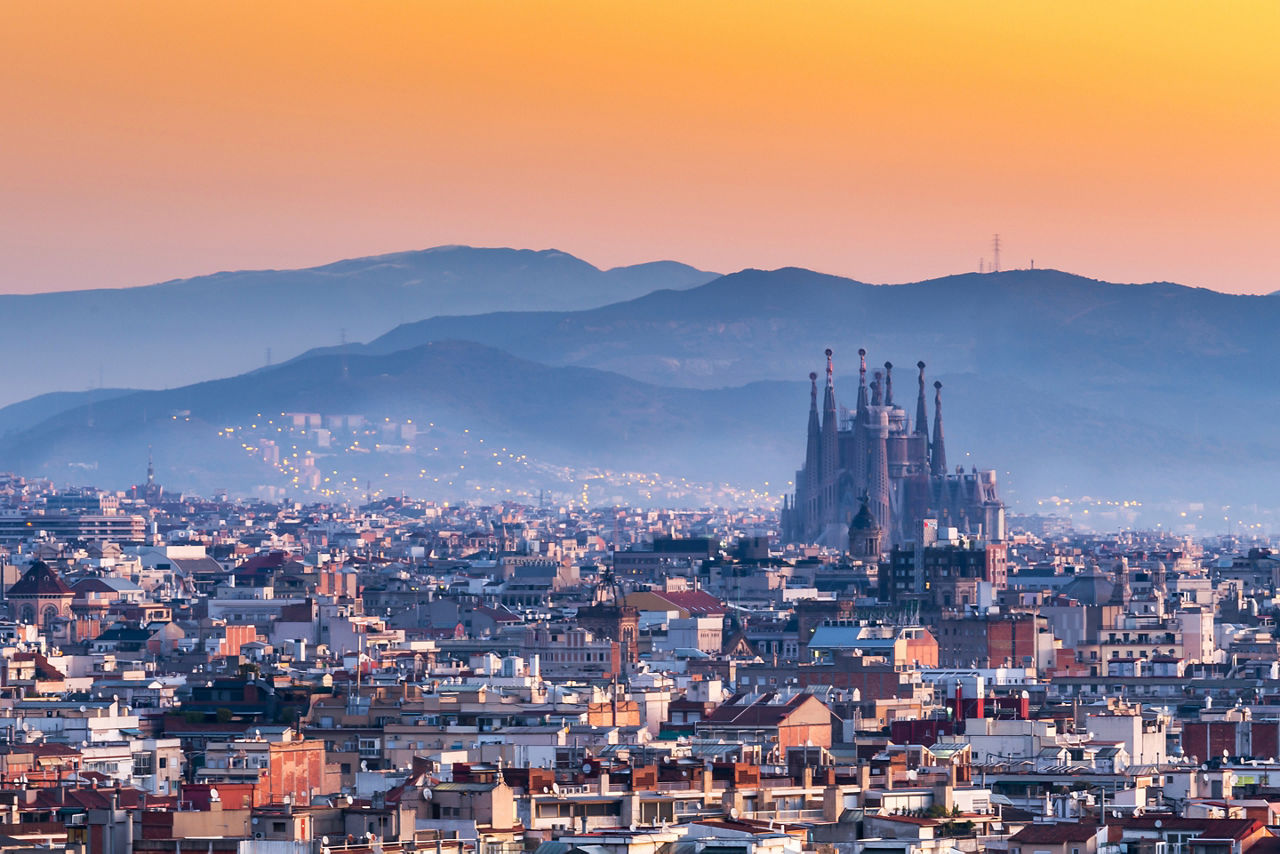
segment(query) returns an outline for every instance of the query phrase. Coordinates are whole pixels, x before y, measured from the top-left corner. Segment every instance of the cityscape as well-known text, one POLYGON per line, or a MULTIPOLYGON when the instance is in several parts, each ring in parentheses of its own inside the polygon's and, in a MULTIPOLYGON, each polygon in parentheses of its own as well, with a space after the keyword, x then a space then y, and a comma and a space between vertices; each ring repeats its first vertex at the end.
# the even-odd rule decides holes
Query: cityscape
POLYGON ((0 854, 1280 854, 1280 389, 1272 357, 1280 321, 1280 59, 1275 1, 1060 4, 725 0, 699 2, 232 0, 214 3, 15 3, 0 30, 0 105, 7 118, 0 178, 0 320, 8 345, 0 383, 0 854))

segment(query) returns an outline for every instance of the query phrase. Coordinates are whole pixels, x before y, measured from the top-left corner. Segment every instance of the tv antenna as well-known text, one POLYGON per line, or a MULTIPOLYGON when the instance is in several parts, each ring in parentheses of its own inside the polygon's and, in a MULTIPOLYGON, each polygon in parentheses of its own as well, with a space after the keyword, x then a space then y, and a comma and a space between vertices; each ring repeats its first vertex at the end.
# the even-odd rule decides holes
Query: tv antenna
POLYGON ((1000 251, 1001 245, 1000 236, 998 233, 993 236, 993 257, 992 272, 1000 272, 1000 251))

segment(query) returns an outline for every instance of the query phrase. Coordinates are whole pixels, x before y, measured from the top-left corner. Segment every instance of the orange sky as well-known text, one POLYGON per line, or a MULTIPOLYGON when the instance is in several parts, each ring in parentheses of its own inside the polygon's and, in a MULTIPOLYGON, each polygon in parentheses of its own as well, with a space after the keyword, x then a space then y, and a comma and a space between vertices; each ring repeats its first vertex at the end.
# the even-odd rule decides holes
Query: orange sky
POLYGON ((1005 239, 1004 266, 1052 266, 1119 281, 1168 279, 1236 292, 1280 289, 1280 2, 1081 2, 626 2, 245 2, 44 0, 7 5, 0 33, 0 292, 140 284, 223 269, 304 266, 345 257, 449 243, 561 248, 604 266, 670 257, 719 271, 795 264, 872 281, 904 281, 976 268, 995 231, 1005 239))

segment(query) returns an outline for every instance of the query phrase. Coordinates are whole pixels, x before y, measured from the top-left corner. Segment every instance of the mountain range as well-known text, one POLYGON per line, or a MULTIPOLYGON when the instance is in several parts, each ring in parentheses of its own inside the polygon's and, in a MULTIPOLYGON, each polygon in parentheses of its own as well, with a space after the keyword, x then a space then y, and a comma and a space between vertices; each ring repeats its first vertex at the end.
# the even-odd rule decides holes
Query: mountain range
POLYGON ((155 446, 158 466, 180 487, 248 489, 259 484, 289 485, 288 472, 264 469, 257 443, 230 441, 227 426, 246 431, 264 412, 359 413, 370 419, 430 424, 404 448, 339 451, 308 446, 331 479, 449 497, 450 491, 554 488, 572 494, 593 477, 602 497, 688 496, 687 481, 779 494, 802 459, 809 370, 822 370, 824 346, 834 347, 841 404, 854 403, 857 347, 867 347, 872 368, 892 359, 897 400, 914 413, 915 361, 926 360, 929 381, 942 379, 950 461, 999 469, 1006 496, 1023 510, 1043 509, 1056 496, 1141 502, 1149 519, 1212 518, 1222 504, 1261 520, 1280 509, 1268 486, 1280 466, 1270 427, 1280 405, 1265 356, 1280 310, 1277 298, 1234 296, 1166 283, 1121 286, 1045 269, 964 275, 905 285, 873 285, 788 267, 777 271, 750 270, 591 308, 436 316, 398 326, 361 344, 314 349, 282 364, 165 391, 101 394, 95 401, 66 395, 0 411, 0 466, 56 478, 119 485, 138 479, 147 443, 155 446))
POLYGON ((226 272, 135 288, 87 290, 23 295, 0 295, 0 317, 31 353, 22 370, 0 375, 0 406, 49 392, 104 387, 161 388, 232 375, 288 359, 323 342, 360 341, 381 334, 404 322, 430 316, 508 310, 573 310, 609 304, 664 288, 679 289, 707 282, 717 275, 673 262, 663 261, 603 270, 564 252, 446 246, 349 260, 307 269, 226 272))

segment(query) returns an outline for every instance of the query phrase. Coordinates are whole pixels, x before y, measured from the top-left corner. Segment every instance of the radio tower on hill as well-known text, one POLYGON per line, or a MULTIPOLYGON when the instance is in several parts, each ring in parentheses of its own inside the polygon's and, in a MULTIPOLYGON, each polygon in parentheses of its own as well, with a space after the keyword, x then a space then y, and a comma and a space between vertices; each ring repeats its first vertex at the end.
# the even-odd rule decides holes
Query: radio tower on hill
POLYGON ((1000 273, 1000 249, 1001 243, 999 234, 995 234, 993 237, 993 259, 992 272, 1000 273))

